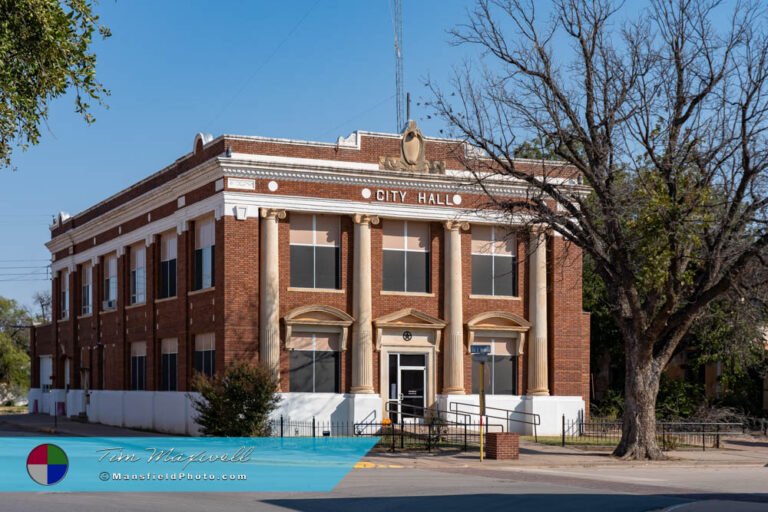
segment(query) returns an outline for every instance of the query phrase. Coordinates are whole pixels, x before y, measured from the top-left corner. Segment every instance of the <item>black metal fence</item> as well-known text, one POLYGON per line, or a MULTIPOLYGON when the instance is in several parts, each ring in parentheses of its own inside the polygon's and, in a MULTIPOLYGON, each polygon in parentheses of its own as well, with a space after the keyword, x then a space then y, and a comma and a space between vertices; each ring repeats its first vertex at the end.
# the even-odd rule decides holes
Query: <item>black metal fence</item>
MULTIPOLYGON (((480 441, 480 424, 455 424, 432 419, 421 421, 405 421, 399 424, 391 423, 356 423, 345 421, 319 421, 314 418, 309 421, 295 421, 282 417, 271 422, 271 433, 273 437, 335 437, 376 436, 381 438, 374 449, 393 451, 403 450, 446 451, 462 451, 478 450, 480 441)), ((482 428, 485 434, 492 432, 503 432, 503 426, 483 424, 482 428)))
MULTIPOLYGON (((656 422, 656 433, 657 439, 663 450, 674 450, 680 448, 700 447, 703 451, 709 448, 719 448, 723 436, 741 435, 745 433, 745 425, 741 423, 717 422, 656 422)), ((591 419, 587 421, 581 419, 569 420, 562 416, 562 447, 568 444, 595 445, 614 443, 618 444, 622 435, 622 421, 616 420, 591 419)))

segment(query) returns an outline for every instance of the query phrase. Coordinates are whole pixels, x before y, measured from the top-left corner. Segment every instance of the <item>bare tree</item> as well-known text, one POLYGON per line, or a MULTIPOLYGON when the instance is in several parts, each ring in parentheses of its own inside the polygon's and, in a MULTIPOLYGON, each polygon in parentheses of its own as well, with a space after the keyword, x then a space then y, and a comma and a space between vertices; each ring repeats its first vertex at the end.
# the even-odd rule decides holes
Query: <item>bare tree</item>
POLYGON ((37 321, 43 323, 51 322, 51 305, 52 301, 51 296, 51 292, 47 290, 36 292, 33 295, 33 300, 40 308, 40 313, 37 317, 37 321))
POLYGON ((510 215, 525 214, 535 222, 542 223, 588 253, 607 286, 626 351, 626 388, 622 439, 613 454, 629 459, 658 459, 664 457, 656 440, 655 406, 660 376, 680 341, 709 302, 728 293, 740 293, 758 283, 749 270, 765 263, 768 148, 766 144, 768 101, 768 45, 764 13, 757 4, 740 4, 728 9, 716 1, 654 0, 643 14, 622 22, 620 9, 607 0, 558 0, 545 20, 537 19, 537 3, 518 0, 480 0, 465 24, 453 31, 457 43, 478 46, 483 55, 482 68, 468 66, 457 74, 451 95, 432 84, 434 111, 450 123, 455 134, 483 151, 487 157, 466 161, 479 181, 517 181, 528 185, 527 198, 490 197, 492 203, 510 215), (551 164, 534 173, 513 159, 519 137, 539 139, 574 171, 569 175, 551 164))

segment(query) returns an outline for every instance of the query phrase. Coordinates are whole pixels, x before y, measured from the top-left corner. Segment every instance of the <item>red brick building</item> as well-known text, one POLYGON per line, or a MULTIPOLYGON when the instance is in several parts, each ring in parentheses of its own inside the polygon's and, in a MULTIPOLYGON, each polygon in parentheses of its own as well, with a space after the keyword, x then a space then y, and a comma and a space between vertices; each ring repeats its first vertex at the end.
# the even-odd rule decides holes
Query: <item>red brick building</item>
MULTIPOLYGON (((559 432, 560 417, 582 415, 589 392, 589 321, 581 306, 581 253, 550 232, 528 230, 521 218, 511 223, 479 208, 487 199, 463 164, 465 146, 454 140, 425 138, 413 123, 401 134, 356 133, 334 144, 226 135, 215 138, 198 133, 192 151, 160 171, 75 216, 60 215, 51 227, 53 323, 33 330, 31 411, 86 415, 92 421, 176 432, 195 431, 187 393, 194 372, 217 373, 236 360, 261 360, 278 370, 283 399, 279 413, 292 419, 360 421, 387 416, 387 407, 403 415, 418 414, 424 407, 469 408, 478 403, 479 376, 469 351, 474 344, 491 346, 486 383, 489 406, 541 415, 540 432, 559 432)), ((493 178, 485 183, 495 194, 525 195, 522 183, 493 178)), ((561 186, 579 189, 578 183, 562 171, 561 186)), ((543 162, 519 161, 534 173, 543 170, 543 162)))

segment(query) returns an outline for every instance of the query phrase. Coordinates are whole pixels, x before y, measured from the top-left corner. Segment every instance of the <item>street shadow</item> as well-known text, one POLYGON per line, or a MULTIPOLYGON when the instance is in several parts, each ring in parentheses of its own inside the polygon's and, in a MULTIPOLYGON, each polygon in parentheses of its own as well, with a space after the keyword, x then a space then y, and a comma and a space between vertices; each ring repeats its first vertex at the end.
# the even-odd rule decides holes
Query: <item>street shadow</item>
POLYGON ((616 510, 627 512, 656 510, 701 500, 729 500, 747 502, 768 503, 768 494, 752 495, 638 495, 616 494, 510 494, 483 493, 481 494, 378 497, 311 499, 267 499, 262 502, 300 512, 335 512, 358 511, 374 512, 396 510, 418 510, 448 512, 465 512, 469 510, 481 510, 485 512, 505 512, 523 510, 578 512, 589 510, 611 511, 616 510))
POLYGON ((741 440, 737 440, 729 439, 727 441, 727 445, 734 445, 738 446, 751 447, 768 448, 768 441, 759 441, 741 440))

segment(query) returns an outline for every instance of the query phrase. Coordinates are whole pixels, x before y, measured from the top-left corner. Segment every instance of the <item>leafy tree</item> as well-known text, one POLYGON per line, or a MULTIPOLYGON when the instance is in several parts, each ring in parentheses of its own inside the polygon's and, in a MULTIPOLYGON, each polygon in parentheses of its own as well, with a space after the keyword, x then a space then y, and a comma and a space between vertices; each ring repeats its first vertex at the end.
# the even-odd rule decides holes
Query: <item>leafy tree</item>
POLYGON ((88 124, 94 121, 90 101, 100 102, 109 92, 96 80, 96 57, 91 50, 93 35, 97 31, 105 38, 111 34, 107 28, 98 25, 98 17, 93 13, 92 0, 0 0, 0 167, 10 165, 12 149, 17 145, 24 149, 39 142, 40 124, 47 119, 50 101, 71 91, 75 94, 75 110, 88 124))
POLYGON ((763 29, 767 13, 756 4, 721 5, 716 1, 654 0, 646 11, 622 22, 617 19, 622 8, 609 0, 555 0, 549 17, 538 17, 537 2, 520 0, 479 0, 464 24, 453 32, 457 43, 478 46, 484 57, 482 73, 475 73, 470 65, 458 72, 451 95, 432 85, 434 113, 449 123, 453 134, 479 149, 465 153, 466 165, 486 187, 490 205, 503 210, 512 219, 524 218, 549 228, 588 254, 607 289, 612 314, 623 340, 626 363, 622 438, 613 454, 628 459, 659 459, 664 457, 656 437, 656 402, 663 370, 694 323, 714 300, 756 286, 751 271, 764 265, 768 236, 768 34, 763 29), (570 168, 542 163, 538 172, 514 162, 519 134, 541 140, 570 168), (495 180, 523 182, 529 191, 525 197, 496 196, 487 185, 495 180))
POLYGON ((0 404, 23 395, 29 387, 30 377, 29 340, 29 328, 31 321, 30 314, 13 300, 0 297, 0 404))
POLYGON ((197 374, 193 382, 193 389, 201 394, 201 398, 194 398, 193 405, 198 413, 197 422, 206 436, 237 437, 268 436, 271 430, 269 417, 281 399, 276 392, 278 383, 273 371, 269 368, 259 364, 254 365, 243 362, 238 362, 229 367, 223 374, 212 378, 197 374))

